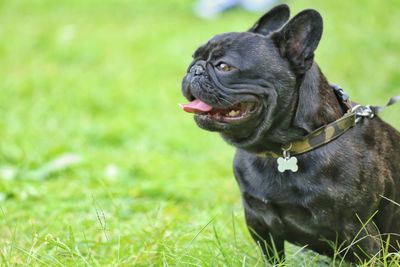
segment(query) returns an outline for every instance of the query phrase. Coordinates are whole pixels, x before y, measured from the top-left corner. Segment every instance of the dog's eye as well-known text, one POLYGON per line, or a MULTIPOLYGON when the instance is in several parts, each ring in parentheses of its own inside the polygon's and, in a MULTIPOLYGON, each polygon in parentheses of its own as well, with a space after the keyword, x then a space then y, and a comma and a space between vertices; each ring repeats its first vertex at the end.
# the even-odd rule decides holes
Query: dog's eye
POLYGON ((218 70, 226 72, 232 71, 235 68, 225 63, 220 63, 216 66, 218 69, 218 70))

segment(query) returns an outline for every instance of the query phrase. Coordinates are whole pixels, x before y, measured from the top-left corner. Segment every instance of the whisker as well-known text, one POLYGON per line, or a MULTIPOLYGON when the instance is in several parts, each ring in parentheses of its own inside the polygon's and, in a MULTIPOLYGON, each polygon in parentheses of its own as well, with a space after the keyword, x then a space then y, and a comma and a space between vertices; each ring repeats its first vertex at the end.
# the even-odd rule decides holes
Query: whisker
POLYGON ((232 104, 234 103, 228 100, 229 99, 229 95, 224 92, 219 92, 219 94, 221 97, 222 98, 227 102, 230 102, 228 103, 232 104))
POLYGON ((235 104, 234 103, 224 98, 219 98, 222 100, 226 103, 231 106, 235 104))

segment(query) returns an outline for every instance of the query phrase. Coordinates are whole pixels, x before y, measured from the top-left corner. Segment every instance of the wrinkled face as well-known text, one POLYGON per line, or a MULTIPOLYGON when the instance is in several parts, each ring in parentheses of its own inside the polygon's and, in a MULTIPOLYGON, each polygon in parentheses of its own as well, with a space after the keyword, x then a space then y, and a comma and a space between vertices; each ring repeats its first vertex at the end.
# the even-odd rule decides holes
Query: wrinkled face
POLYGON ((256 145, 258 140, 267 138, 274 128, 282 128, 287 129, 294 114, 298 95, 297 88, 297 83, 311 67, 313 63, 314 53, 322 34, 322 18, 319 13, 314 10, 304 10, 288 21, 290 12, 288 6, 283 4, 275 7, 261 17, 251 29, 246 32, 221 34, 216 36, 195 51, 193 59, 183 80, 182 85, 183 94, 190 102, 181 106, 186 112, 195 113, 195 120, 200 127, 207 130, 220 132, 224 139, 235 146, 243 148, 256 145))
POLYGON ((243 33, 228 33, 216 36, 195 51, 193 59, 183 80, 182 87, 184 96, 191 102, 182 106, 184 110, 195 114, 195 120, 200 127, 207 130, 220 132, 224 135, 233 138, 250 138, 267 129, 271 125, 273 120, 271 116, 279 100, 279 93, 285 93, 285 88, 294 88, 295 78, 289 69, 287 62, 280 57, 277 47, 269 37, 249 32, 243 33))

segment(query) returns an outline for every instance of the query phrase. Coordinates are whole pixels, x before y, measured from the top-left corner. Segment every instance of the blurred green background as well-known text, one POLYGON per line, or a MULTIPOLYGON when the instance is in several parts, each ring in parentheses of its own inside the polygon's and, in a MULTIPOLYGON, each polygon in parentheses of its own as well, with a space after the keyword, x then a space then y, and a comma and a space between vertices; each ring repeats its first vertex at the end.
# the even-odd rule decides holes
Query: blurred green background
MULTIPOLYGON (((85 0, 2 0, 0 6, 0 265, 53 266, 71 266, 98 265, 126 266, 175 265, 216 266, 263 265, 261 258, 245 227, 239 193, 231 170, 233 150, 215 134, 199 130, 190 116, 180 111, 177 104, 184 101, 180 91, 180 83, 195 48, 217 33, 244 30, 250 27, 261 14, 252 14, 236 8, 212 20, 202 20, 193 15, 193 0, 123 0, 107 1, 85 0)), ((391 95, 400 94, 400 1, 316 1, 294 0, 288 2, 293 14, 305 8, 315 8, 323 15, 325 24, 324 34, 315 58, 330 81, 341 85, 355 101, 365 104, 384 104, 391 95)), ((289 266, 317 266, 332 264, 328 259, 289 245, 289 266)), ((384 111, 382 117, 399 129, 399 105, 384 111)))

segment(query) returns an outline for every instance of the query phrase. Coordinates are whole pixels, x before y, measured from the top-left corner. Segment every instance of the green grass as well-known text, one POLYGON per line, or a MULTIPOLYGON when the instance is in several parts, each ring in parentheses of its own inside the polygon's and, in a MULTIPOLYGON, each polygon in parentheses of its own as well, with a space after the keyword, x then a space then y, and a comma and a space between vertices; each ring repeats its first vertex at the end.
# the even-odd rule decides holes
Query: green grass
MULTIPOLYGON (((180 93, 180 83, 194 49, 216 33, 248 29, 259 16, 234 9, 215 20, 204 21, 192 16, 192 1, 122 0, 115 1, 77 0, 2 0, 0 7, 0 265, 7 266, 133 266, 167 265, 180 266, 264 266, 262 259, 245 226, 239 192, 231 170, 233 150, 216 135, 198 129, 190 117, 179 110, 177 103, 184 101, 180 93), (68 160, 60 166, 54 159, 68 160)), ((299 1, 290 2, 293 13, 311 7, 318 9, 325 19, 324 36, 317 53, 317 60, 330 81, 342 85, 356 101, 366 104, 384 104, 388 97, 400 93, 400 26, 398 1, 299 1)), ((320 266, 334 264, 328 259, 295 246, 288 246, 288 266, 320 266)), ((381 115, 399 129, 399 106, 394 106, 381 115)))

